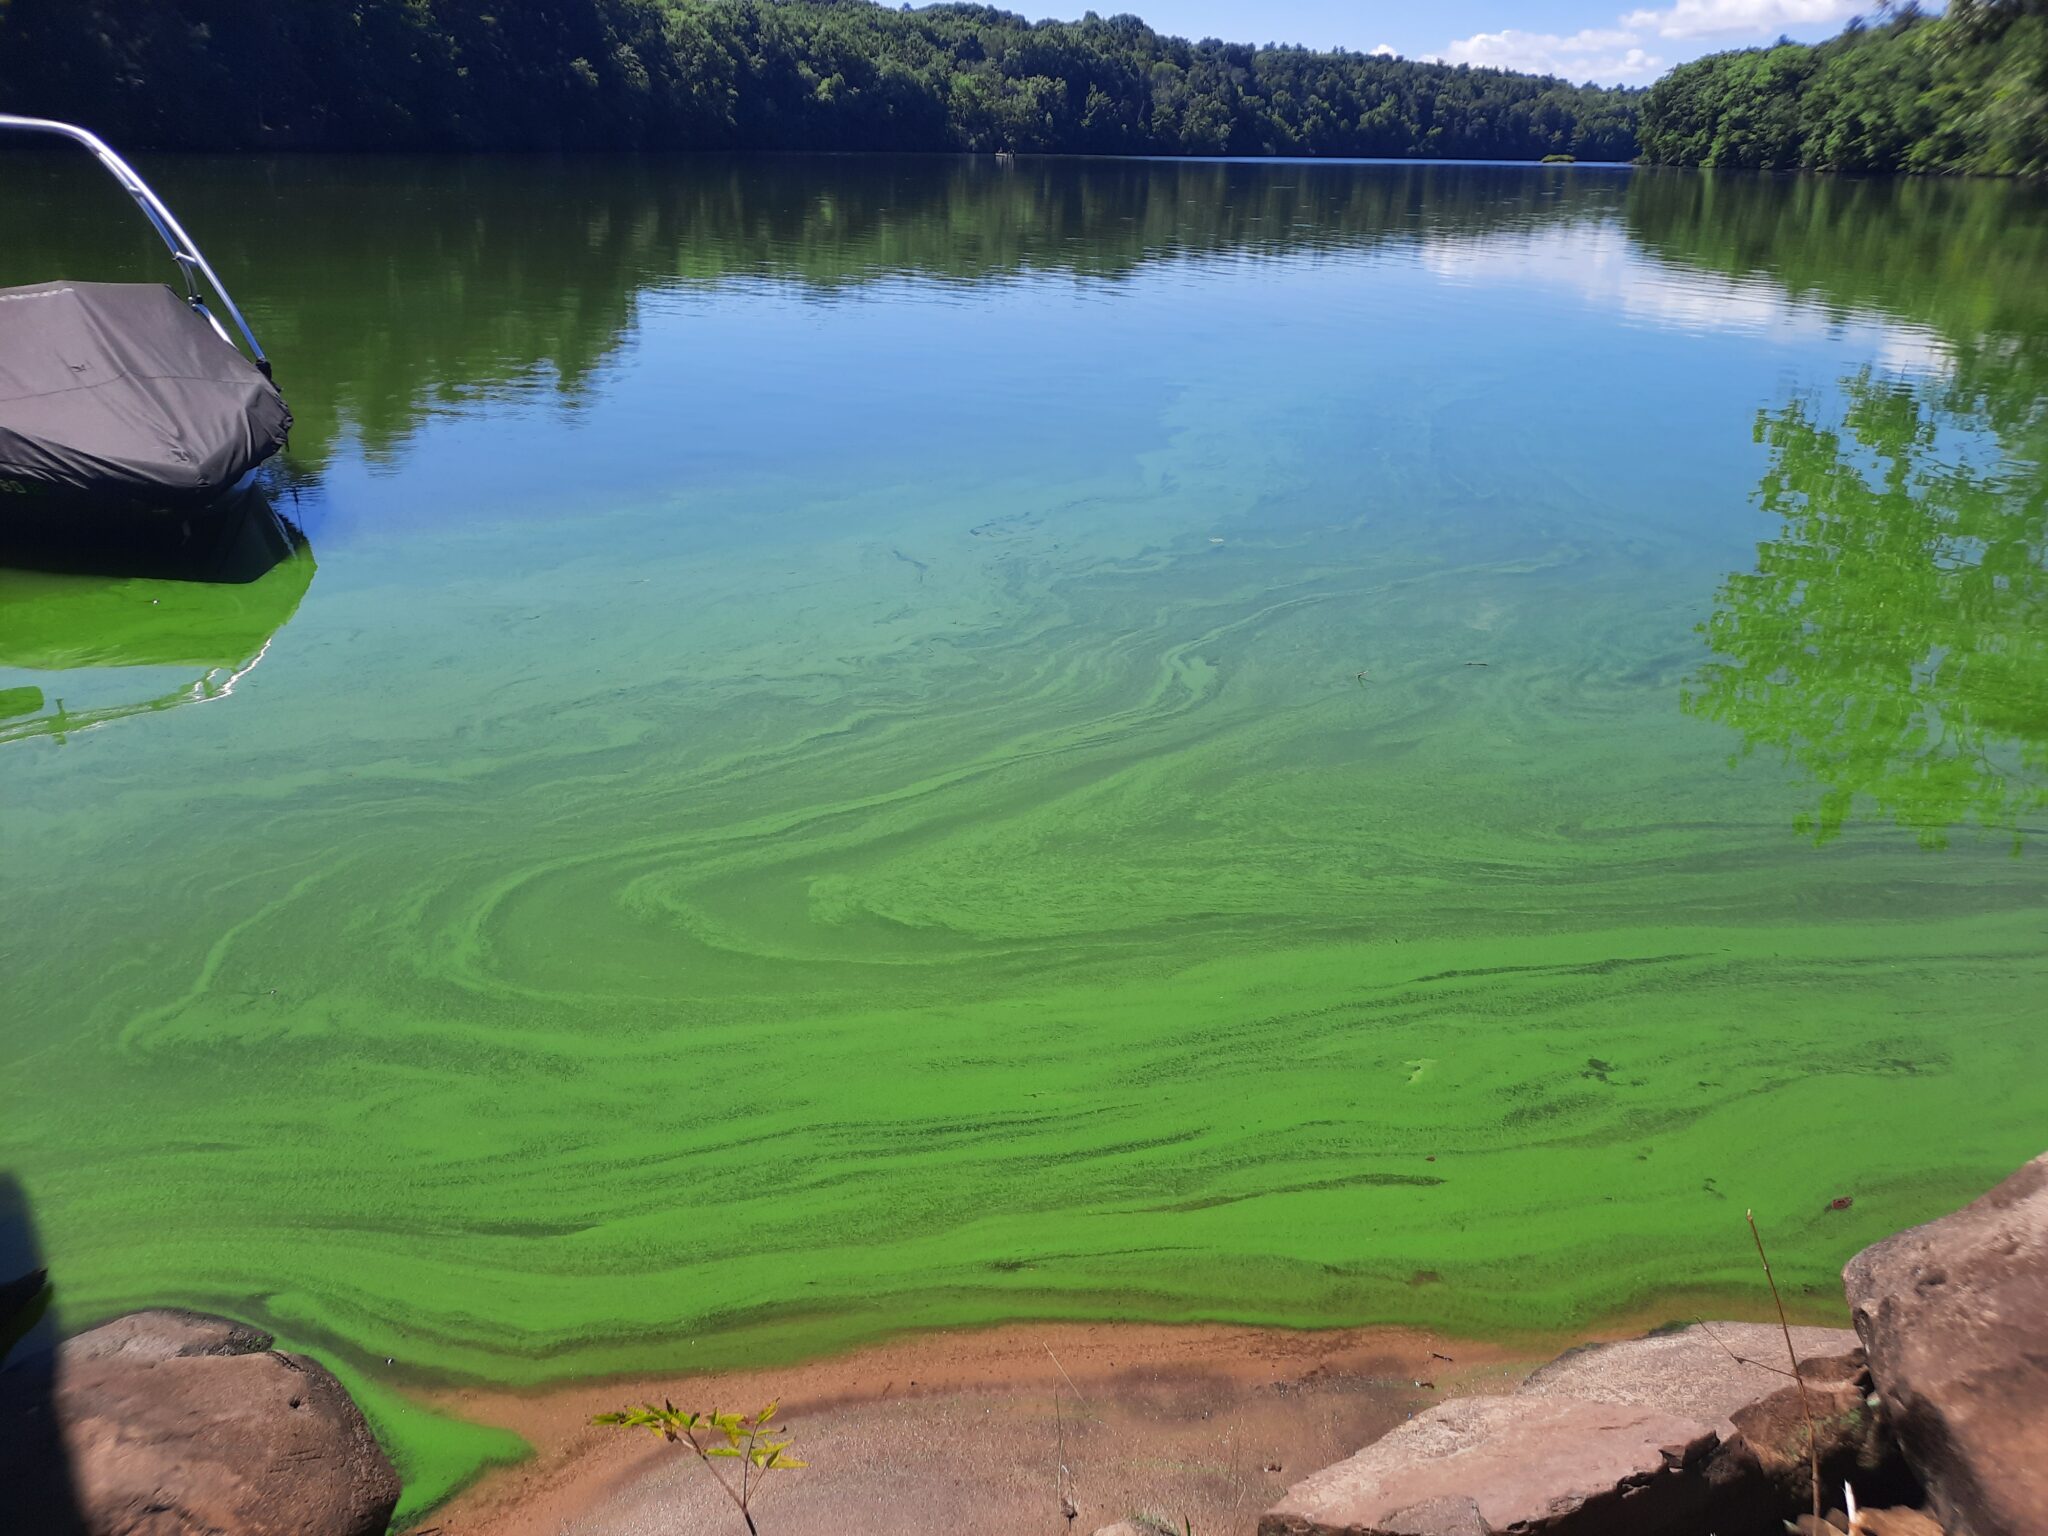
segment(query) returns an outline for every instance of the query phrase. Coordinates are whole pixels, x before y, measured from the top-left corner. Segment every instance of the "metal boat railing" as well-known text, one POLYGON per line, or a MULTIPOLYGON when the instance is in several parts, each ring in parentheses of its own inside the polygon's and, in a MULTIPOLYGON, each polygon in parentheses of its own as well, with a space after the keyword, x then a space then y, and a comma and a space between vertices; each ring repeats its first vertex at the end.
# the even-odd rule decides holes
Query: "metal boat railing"
POLYGON ((182 275, 189 304, 232 346, 233 342, 205 304, 199 281, 202 277, 245 340, 250 357, 267 378, 272 368, 252 331, 221 279, 165 204, 132 167, 98 136, 83 128, 54 120, 0 114, 0 131, 15 130, 50 134, 72 140, 91 152, 138 205, 169 249, 182 275))

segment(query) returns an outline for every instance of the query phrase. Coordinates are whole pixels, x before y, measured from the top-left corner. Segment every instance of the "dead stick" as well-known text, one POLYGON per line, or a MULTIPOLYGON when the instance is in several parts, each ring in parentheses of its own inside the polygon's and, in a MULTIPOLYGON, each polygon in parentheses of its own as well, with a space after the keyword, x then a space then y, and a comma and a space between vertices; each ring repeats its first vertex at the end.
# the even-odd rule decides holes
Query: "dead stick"
MULTIPOLYGON (((1061 1411, 1057 1383, 1054 1388, 1060 1500, 1062 1512, 1070 1526, 1079 1512, 1068 1491, 1069 1473, 1064 1454, 1063 1417, 1061 1411)), ((1082 1406, 1080 1394, 1065 1370, 1048 1346, 1044 1346, 1048 1355, 1077 1398, 1077 1408, 1082 1406)))
POLYGON ((1077 1406, 1083 1406, 1083 1397, 1062 1364, 1048 1346, 1042 1346, 1066 1383, 1077 1399, 1077 1406))
POLYGON ((1736 1364, 1746 1366, 1752 1366, 1782 1376, 1791 1376, 1795 1374, 1776 1367, 1766 1362, 1735 1353, 1712 1329, 1704 1319, 1696 1319, 1696 1325, 1736 1364))
POLYGON ((1786 1314, 1752 1210, 1747 1210, 1745 1217, 1755 1243, 1779 1317, 1808 1433, 1808 1456, 1810 1469, 1812 1513, 1816 1521, 1822 1520, 1822 1494, 1817 1452, 1817 1432, 1799 1362, 1793 1343, 1786 1314))

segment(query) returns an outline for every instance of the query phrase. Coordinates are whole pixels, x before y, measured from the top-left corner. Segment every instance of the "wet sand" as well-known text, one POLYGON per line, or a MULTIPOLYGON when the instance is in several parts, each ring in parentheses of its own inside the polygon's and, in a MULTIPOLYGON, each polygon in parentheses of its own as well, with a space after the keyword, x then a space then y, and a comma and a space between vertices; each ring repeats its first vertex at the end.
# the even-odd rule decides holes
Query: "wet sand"
POLYGON ((1145 1514, 1207 1536, 1244 1532, 1293 1480, 1354 1451, 1419 1409, 1456 1393, 1505 1389, 1553 1351, 1458 1341, 1427 1332, 1382 1328, 1311 1333, 1221 1326, 1023 1325, 899 1340, 842 1357, 761 1372, 607 1380, 528 1394, 465 1390, 437 1394, 436 1405, 521 1433, 536 1449, 527 1463, 490 1475, 414 1529, 449 1536, 663 1536, 745 1530, 701 1463, 642 1432, 590 1426, 591 1415, 645 1401, 753 1411, 775 1397, 808 1469, 772 1477, 754 1509, 764 1536, 894 1536, 969 1531, 1085 1533, 1122 1518, 1145 1514), (1061 1510, 1064 1495, 1079 1509, 1071 1525, 1061 1510))

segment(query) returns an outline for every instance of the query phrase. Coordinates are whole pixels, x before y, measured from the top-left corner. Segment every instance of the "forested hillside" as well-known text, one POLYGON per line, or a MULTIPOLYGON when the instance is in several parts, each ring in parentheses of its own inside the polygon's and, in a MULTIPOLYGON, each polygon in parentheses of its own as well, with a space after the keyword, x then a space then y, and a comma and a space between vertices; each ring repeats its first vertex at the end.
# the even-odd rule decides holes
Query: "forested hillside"
POLYGON ((2048 172, 2048 0, 1955 0, 1941 16, 1893 6, 1828 41, 1721 53, 1677 67, 1646 92, 1579 86, 1563 80, 1367 55, 1167 37, 1131 14, 1038 24, 994 7, 958 3, 897 10, 870 0, 304 0, 0 0, 0 108, 83 120, 130 146, 203 149, 814 149, 1196 155, 1289 155, 1531 160, 1553 155, 1712 167, 2039 175, 2048 172))
POLYGON ((693 148, 1066 151, 1113 154, 1262 154, 1535 159, 1554 152, 1607 160, 1633 158, 1635 94, 1498 71, 1162 36, 1131 15, 1038 25, 991 6, 941 5, 908 12, 846 0, 411 0, 0 0, 0 106, 87 121, 127 145, 197 148, 693 148))
POLYGON ((1641 145, 1644 159, 1657 163, 1735 168, 2038 174, 2048 171, 2048 0, 1954 0, 1944 15, 1930 18, 1908 6, 1875 27, 1857 25, 1818 47, 1791 44, 1715 55, 1676 68, 1642 98, 1641 145))

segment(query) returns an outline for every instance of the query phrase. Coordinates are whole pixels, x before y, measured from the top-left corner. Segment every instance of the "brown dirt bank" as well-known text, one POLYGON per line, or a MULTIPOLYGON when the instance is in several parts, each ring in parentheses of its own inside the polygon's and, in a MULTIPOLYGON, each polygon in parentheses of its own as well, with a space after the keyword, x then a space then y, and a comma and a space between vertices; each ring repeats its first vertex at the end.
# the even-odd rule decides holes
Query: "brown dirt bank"
POLYGON ((1192 1522, 1200 1536, 1247 1531, 1293 1479, 1344 1456, 1445 1394, 1502 1389, 1555 1352, 1557 1345, 1478 1343, 1395 1327, 1315 1332, 1204 1325, 1044 1324, 912 1337, 808 1364, 746 1372, 619 1379, 520 1393, 461 1388, 433 1395, 436 1406, 517 1431, 537 1448, 530 1462, 490 1475, 416 1528, 456 1536, 646 1536, 742 1530, 731 1508, 695 1461, 641 1433, 591 1427, 591 1415, 646 1400, 750 1410, 777 1396, 809 1469, 774 1479, 757 1509, 766 1536, 895 1536, 967 1530, 1063 1533, 1060 1444, 1081 1533, 1136 1512, 1192 1522))

